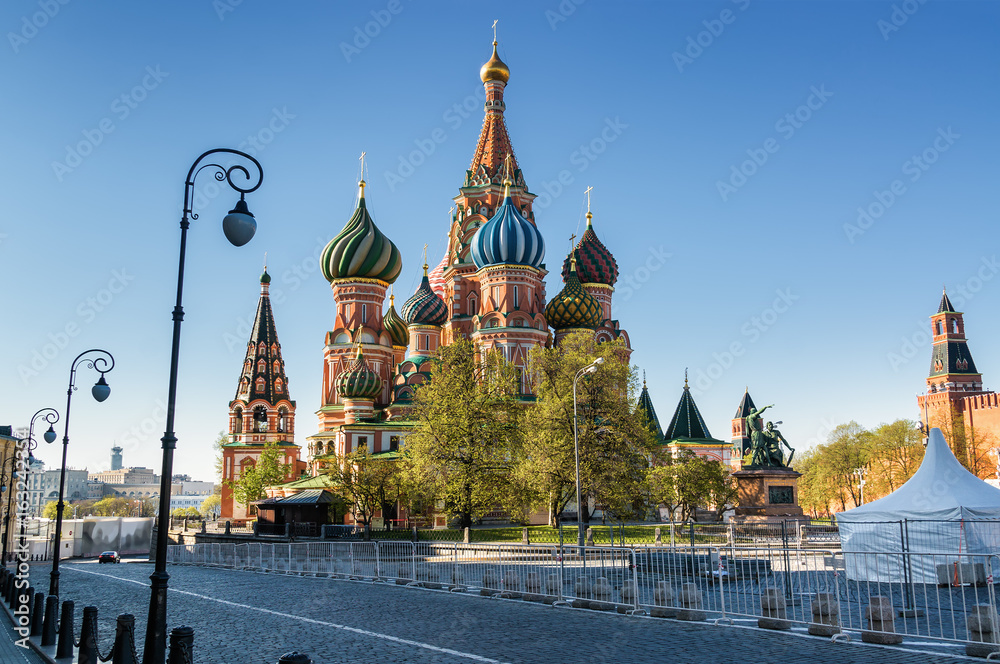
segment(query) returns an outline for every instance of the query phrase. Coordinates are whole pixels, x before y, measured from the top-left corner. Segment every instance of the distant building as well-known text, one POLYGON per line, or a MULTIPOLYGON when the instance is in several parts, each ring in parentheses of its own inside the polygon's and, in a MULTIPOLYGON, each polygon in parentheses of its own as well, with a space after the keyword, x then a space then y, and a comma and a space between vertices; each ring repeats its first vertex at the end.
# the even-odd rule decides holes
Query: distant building
POLYGON ((91 473, 89 477, 93 480, 107 484, 122 485, 155 484, 159 484, 159 478, 155 473, 153 469, 142 467, 129 467, 91 473))
POLYGON ((29 507, 28 512, 29 516, 40 517, 44 506, 47 501, 43 487, 44 479, 45 466, 44 462, 39 459, 32 457, 29 463, 26 485, 26 490, 29 507))
MULTIPOLYGON (((65 485, 63 493, 64 501, 69 502, 88 499, 90 492, 88 484, 88 471, 68 468, 65 472, 65 485)), ((54 469, 41 472, 41 479, 40 483, 42 506, 49 502, 58 500, 59 496, 61 469, 54 469)))
POLYGON ((116 445, 117 446, 112 447, 111 464, 111 470, 118 470, 122 469, 123 465, 123 457, 122 453, 123 451, 121 447, 116 445))

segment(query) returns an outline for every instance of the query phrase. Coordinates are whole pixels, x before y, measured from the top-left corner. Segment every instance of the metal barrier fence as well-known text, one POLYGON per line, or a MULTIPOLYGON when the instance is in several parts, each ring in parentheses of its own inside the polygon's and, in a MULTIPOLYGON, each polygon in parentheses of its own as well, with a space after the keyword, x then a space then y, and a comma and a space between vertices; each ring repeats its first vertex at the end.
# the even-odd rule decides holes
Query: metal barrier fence
POLYGON ((741 546, 581 547, 577 546, 390 541, 386 542, 343 542, 211 544, 169 546, 167 563, 213 565, 259 571, 376 580, 595 609, 699 621, 727 622, 756 620, 760 628, 789 629, 796 624, 814 634, 840 638, 861 636, 864 641, 895 644, 907 638, 964 644, 968 653, 984 656, 1000 650, 1000 626, 994 582, 1000 569, 1000 557, 993 555, 895 553, 849 553, 833 550, 741 546))

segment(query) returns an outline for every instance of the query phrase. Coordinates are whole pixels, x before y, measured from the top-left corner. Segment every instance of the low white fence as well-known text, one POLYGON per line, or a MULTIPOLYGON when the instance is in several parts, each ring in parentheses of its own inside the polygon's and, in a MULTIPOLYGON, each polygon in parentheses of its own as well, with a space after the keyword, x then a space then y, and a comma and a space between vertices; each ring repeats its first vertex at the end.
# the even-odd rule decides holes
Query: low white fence
POLYGON ((268 572, 376 580, 518 598, 533 601, 697 621, 752 622, 769 629, 791 629, 794 624, 814 634, 842 638, 858 637, 875 643, 898 643, 905 639, 931 639, 965 646, 967 653, 983 656, 1000 651, 1000 627, 994 582, 1000 569, 1000 557, 993 555, 893 553, 844 554, 838 550, 690 546, 630 548, 386 541, 382 542, 347 542, 204 544, 169 546, 167 563, 207 565, 268 572), (937 573, 936 583, 923 582, 928 568, 937 573))

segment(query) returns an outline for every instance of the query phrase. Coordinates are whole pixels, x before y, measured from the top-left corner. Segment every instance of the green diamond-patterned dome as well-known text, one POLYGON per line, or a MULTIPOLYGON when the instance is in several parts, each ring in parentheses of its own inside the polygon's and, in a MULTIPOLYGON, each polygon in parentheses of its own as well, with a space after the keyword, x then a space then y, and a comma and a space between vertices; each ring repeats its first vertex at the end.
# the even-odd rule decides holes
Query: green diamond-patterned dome
POLYGON ((342 399, 373 399, 381 393, 382 387, 381 378, 369 366, 363 355, 360 345, 356 358, 337 379, 337 389, 342 399))
POLYGON ((603 321, 603 316, 600 304, 583 287, 577 275, 575 259, 571 258, 570 269, 563 288, 548 304, 545 309, 545 316, 550 326, 556 329, 577 328, 597 329, 603 321))
POLYGON ((403 305, 401 311, 403 319, 410 325, 424 325, 441 326, 447 321, 448 315, 447 306, 441 297, 433 291, 430 285, 427 270, 428 265, 424 265, 424 274, 420 285, 415 293, 403 305))
POLYGON ((375 279, 392 284, 400 273, 402 266, 401 256, 397 247, 378 229, 366 208, 364 193, 364 180, 360 184, 360 194, 356 210, 341 232, 325 247, 321 257, 321 267, 325 278, 329 281, 351 278, 362 278, 375 279))
POLYGON ((382 322, 384 328, 388 333, 392 340, 393 345, 398 346, 407 346, 409 340, 407 328, 405 321, 399 316, 394 307, 394 295, 390 295, 390 307, 383 317, 382 322))

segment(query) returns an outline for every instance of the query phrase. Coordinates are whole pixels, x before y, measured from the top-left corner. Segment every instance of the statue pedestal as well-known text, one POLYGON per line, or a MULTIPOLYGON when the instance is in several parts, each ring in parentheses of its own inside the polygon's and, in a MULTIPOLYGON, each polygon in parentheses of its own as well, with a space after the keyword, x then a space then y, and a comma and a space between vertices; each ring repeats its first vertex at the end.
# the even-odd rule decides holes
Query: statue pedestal
POLYGON ((738 507, 734 510, 737 517, 751 518, 802 517, 804 513, 798 502, 797 481, 802 474, 788 468, 769 467, 736 471, 732 475, 736 478, 738 494, 738 507))

